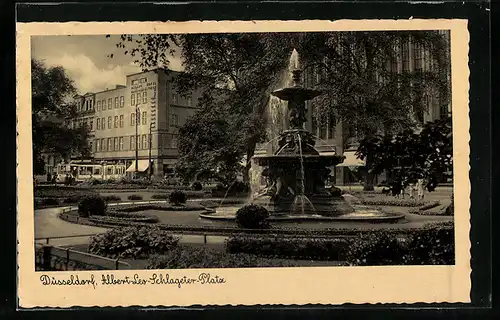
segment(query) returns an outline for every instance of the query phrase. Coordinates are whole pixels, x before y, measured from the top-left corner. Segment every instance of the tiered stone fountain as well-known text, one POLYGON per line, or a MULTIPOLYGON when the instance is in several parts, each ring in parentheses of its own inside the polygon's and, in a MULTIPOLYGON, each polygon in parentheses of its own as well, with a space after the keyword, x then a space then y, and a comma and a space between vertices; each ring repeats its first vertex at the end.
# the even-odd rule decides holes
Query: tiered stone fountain
MULTIPOLYGON (((401 218, 401 216, 388 215, 379 211, 356 205, 347 201, 337 192, 325 188, 325 182, 330 173, 330 168, 342 162, 345 157, 337 155, 321 155, 315 148, 316 143, 314 135, 304 129, 307 111, 305 102, 323 94, 319 91, 302 87, 301 80, 302 71, 296 65, 292 70, 293 85, 273 92, 272 95, 288 103, 288 113, 289 129, 285 130, 279 135, 277 150, 271 155, 257 155, 252 158, 253 163, 262 168, 261 174, 267 181, 266 186, 257 190, 252 190, 253 194, 249 202, 262 205, 268 209, 272 220, 388 220, 401 218)), ((201 215, 202 218, 219 219, 227 220, 234 219, 238 207, 226 207, 222 206, 201 215)), ((292 56, 298 57, 295 50, 292 56)))

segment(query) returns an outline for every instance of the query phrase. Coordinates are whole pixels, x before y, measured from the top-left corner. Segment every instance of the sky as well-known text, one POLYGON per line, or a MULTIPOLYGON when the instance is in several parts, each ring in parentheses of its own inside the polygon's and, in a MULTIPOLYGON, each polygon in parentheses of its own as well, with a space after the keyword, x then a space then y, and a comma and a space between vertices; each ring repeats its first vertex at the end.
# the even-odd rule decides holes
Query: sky
MULTIPOLYGON (((118 49, 115 44, 119 42, 119 35, 113 35, 107 39, 105 35, 75 36, 59 35, 61 36, 40 36, 32 37, 31 46, 31 50, 32 58, 43 61, 48 66, 60 66, 64 67, 68 75, 74 82, 77 89, 80 94, 102 91, 108 88, 114 88, 117 84, 125 85, 126 75, 134 73, 141 72, 141 68, 133 62, 136 57, 123 54, 123 49, 118 49), (113 58, 108 57, 109 54, 113 54, 113 58)), ((180 57, 173 55, 170 59, 170 69, 177 71, 182 71, 182 65, 180 57)))

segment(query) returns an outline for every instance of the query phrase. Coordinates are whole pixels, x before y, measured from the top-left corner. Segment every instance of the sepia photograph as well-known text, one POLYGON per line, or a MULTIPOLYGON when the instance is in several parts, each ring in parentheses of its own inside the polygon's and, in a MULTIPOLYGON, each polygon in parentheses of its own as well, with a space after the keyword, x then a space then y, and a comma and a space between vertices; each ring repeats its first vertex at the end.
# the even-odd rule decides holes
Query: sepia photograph
MULTIPOLYGON (((468 183, 457 184, 457 161, 462 161, 462 177, 468 178, 468 152, 457 152, 456 148, 468 148, 468 140, 457 142, 457 131, 468 127, 456 121, 456 113, 467 116, 467 101, 456 101, 452 79, 466 77, 467 73, 454 74, 458 68, 452 68, 452 27, 398 28, 294 30, 227 28, 209 32, 200 21, 197 32, 150 32, 102 28, 99 33, 30 35, 24 67, 31 90, 22 93, 31 106, 31 123, 23 134, 31 135, 24 161, 30 161, 31 183, 23 182, 32 210, 32 243, 31 268, 43 289, 73 285, 95 289, 101 286, 143 284, 226 284, 225 270, 300 270, 309 276, 319 270, 332 272, 369 267, 455 267, 459 258, 468 268, 468 243, 457 253, 457 217, 468 223, 469 207, 454 207, 458 191, 468 204, 468 183), (166 270, 197 270, 196 276, 175 276, 166 270)), ((462 241, 468 242, 468 226, 462 223, 460 231, 462 241)), ((414 279, 422 274, 415 270, 414 279)))

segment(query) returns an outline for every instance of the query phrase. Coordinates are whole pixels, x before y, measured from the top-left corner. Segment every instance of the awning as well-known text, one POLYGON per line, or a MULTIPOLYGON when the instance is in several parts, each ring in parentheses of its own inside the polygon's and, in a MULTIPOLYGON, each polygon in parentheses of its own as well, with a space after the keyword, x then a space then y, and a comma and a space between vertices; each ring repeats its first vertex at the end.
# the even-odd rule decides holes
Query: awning
MULTIPOLYGON (((138 172, 142 172, 146 171, 149 167, 149 161, 147 160, 138 160, 138 172)), ((135 159, 126 171, 127 172, 135 172, 136 166, 136 162, 135 159)))
POLYGON ((337 167, 358 167, 365 166, 365 161, 358 158, 357 157, 354 151, 350 151, 352 152, 344 152, 344 154, 345 158, 343 162, 337 165, 337 167))

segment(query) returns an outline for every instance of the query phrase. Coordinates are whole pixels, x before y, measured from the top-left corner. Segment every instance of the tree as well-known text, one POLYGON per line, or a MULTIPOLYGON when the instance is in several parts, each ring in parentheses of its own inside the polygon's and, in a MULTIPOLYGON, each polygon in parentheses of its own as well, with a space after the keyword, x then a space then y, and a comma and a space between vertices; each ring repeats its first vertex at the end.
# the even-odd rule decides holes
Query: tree
MULTIPOLYGON (((218 105, 223 105, 228 112, 224 114, 229 125, 226 129, 233 135, 242 137, 233 142, 240 144, 234 148, 240 152, 240 158, 246 157, 247 164, 245 168, 244 179, 248 181, 248 172, 257 143, 264 141, 266 134, 263 118, 269 99, 270 93, 280 78, 278 74, 286 68, 291 48, 289 34, 276 34, 240 33, 238 34, 196 34, 174 35, 145 35, 139 36, 123 35, 117 47, 125 49, 123 53, 138 57, 137 61, 145 71, 152 68, 168 68, 169 60, 168 53, 176 52, 181 56, 185 70, 183 74, 177 78, 177 89, 183 94, 188 94, 194 90, 202 90, 204 96, 209 97, 205 103, 203 115, 210 119, 217 119, 207 114, 211 112, 219 112, 218 105), (225 94, 220 98, 220 89, 225 89, 225 94)), ((180 150, 180 161, 186 161, 191 158, 182 159, 190 149, 187 147, 180 150)), ((189 142, 190 138, 183 141, 189 142)))
POLYGON ((236 176, 241 169, 240 165, 242 150, 240 137, 232 133, 231 125, 227 120, 227 111, 223 109, 220 104, 215 110, 211 101, 206 104, 207 98, 200 103, 200 110, 181 127, 179 133, 180 138, 179 145, 179 153, 182 155, 176 165, 176 172, 187 182, 191 182, 202 177, 213 177, 217 179, 225 185, 229 184, 235 180, 236 176))
POLYGON ((76 89, 73 82, 67 75, 63 67, 47 67, 40 61, 32 60, 31 64, 32 78, 32 129, 34 170, 35 174, 43 174, 44 166, 41 154, 44 152, 53 153, 65 158, 74 152, 78 152, 84 154, 89 154, 89 149, 87 139, 88 133, 87 128, 80 128, 72 129, 65 126, 64 121, 69 118, 75 115, 76 109, 73 98, 76 93, 76 89))
POLYGON ((428 191, 433 191, 441 177, 452 172, 453 164, 451 117, 447 117, 432 122, 426 123, 420 133, 418 134, 411 130, 407 130, 398 134, 382 136, 380 135, 368 136, 360 142, 360 146, 358 149, 357 154, 362 160, 368 156, 372 157, 370 163, 369 170, 374 174, 379 174, 386 170, 393 180, 400 181, 405 185, 416 181, 417 179, 422 178, 427 181, 426 187, 428 191))
MULTIPOLYGON (((380 133, 385 134, 395 133, 417 127, 417 119, 421 121, 426 108, 425 96, 439 96, 440 102, 447 105, 449 97, 449 84, 444 71, 449 67, 447 41, 443 35, 434 31, 399 31, 395 32, 334 32, 306 34, 302 36, 300 51, 304 64, 318 75, 317 87, 327 93, 314 100, 315 116, 319 124, 324 124, 327 119, 333 118, 353 128, 358 137, 375 136, 380 133), (410 60, 406 53, 408 40, 417 48, 423 48, 430 53, 430 62, 438 67, 431 69, 417 68, 412 73, 404 66, 398 66, 397 61, 410 60)), ((373 189, 373 174, 366 174, 365 190, 373 189)), ((367 166, 371 167, 372 156, 366 154, 367 166)), ((420 50, 415 50, 414 54, 420 54, 420 50)))

